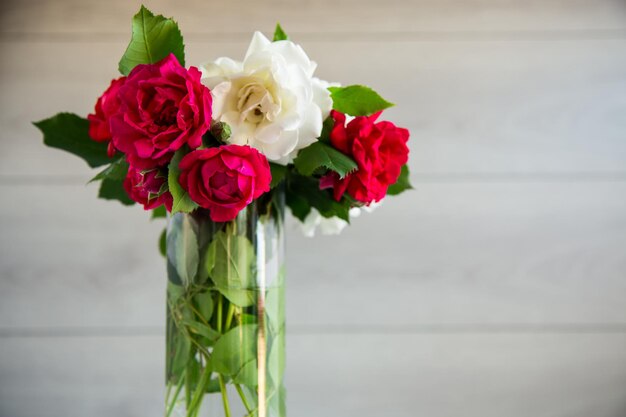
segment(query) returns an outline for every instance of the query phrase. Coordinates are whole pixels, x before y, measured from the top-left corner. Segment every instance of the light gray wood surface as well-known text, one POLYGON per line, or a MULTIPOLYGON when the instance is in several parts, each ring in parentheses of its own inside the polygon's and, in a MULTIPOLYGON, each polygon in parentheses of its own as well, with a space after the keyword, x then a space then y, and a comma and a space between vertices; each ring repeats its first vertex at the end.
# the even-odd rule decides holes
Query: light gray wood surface
MULTIPOLYGON (((568 334, 520 334, 486 335, 482 334, 322 335, 291 334, 288 340, 287 403, 289 414, 300 417, 335 416, 354 417, 383 415, 396 417, 413 416, 449 417, 466 416, 499 417, 526 417, 581 416, 610 417, 623 416, 626 409, 624 395, 626 352, 626 335, 568 334)), ((11 338, 0 343, 0 355, 15 359, 0 362, 0 373, 12 383, 3 383, 0 390, 0 409, 6 416, 32 416, 41 415, 59 417, 108 416, 130 417, 162 414, 162 370, 158 365, 164 355, 163 335, 128 337, 45 337, 11 338)))
MULTIPOLYGON (((340 2, 332 0, 273 0, 260 3, 253 0, 214 0, 209 2, 200 0, 187 0, 184 4, 163 0, 147 0, 142 3, 160 14, 174 17, 187 34, 196 35, 210 34, 231 39, 233 35, 247 37, 248 32, 256 30, 272 30, 277 20, 292 33, 328 38, 337 34, 353 38, 365 36, 378 38, 412 33, 419 35, 452 35, 460 39, 475 36, 491 37, 501 35, 516 37, 525 36, 527 31, 546 36, 576 35, 584 39, 587 32, 597 35, 614 36, 626 28, 626 12, 622 0, 547 0, 543 1, 489 0, 446 0, 442 1, 422 0, 390 0, 383 2, 372 0, 344 0, 340 2)), ((58 36, 74 38, 75 33, 96 39, 102 36, 125 36, 130 26, 130 18, 138 9, 138 3, 120 0, 105 2, 70 0, 55 3, 48 0, 9 0, 2 3, 2 32, 11 35, 49 37, 56 40, 58 36)))
MULTIPOLYGON (((370 1, 190 1, 179 3, 162 0, 145 2, 153 10, 177 17, 187 41, 187 63, 193 65, 221 55, 242 57, 252 30, 271 31, 278 20, 319 64, 318 74, 327 80, 371 85, 396 104, 386 117, 412 130, 411 165, 416 191, 388 201, 374 213, 360 218, 339 237, 302 238, 291 220, 288 235, 288 399, 290 416, 626 417, 626 406, 626 8, 624 0, 568 0, 370 1)), ((77 158, 42 147, 40 135, 30 123, 64 109, 85 115, 116 72, 117 62, 127 43, 131 17, 140 4, 126 1, 18 0, 0 2, 0 230, 0 417, 143 416, 162 413, 164 269, 155 244, 164 223, 149 221, 143 210, 96 200, 96 186, 84 187, 91 174, 77 158)))

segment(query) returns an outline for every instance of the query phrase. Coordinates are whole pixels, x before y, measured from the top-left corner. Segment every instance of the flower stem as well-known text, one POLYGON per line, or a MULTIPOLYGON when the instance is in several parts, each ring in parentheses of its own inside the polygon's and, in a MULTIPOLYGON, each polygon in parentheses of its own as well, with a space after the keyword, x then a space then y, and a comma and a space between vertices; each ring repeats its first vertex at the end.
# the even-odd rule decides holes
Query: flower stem
POLYGON ((231 302, 229 305, 227 314, 226 321, 224 329, 225 331, 229 330, 232 323, 233 315, 234 315, 235 307, 233 303, 231 302))
POLYGON ((252 410, 242 389, 240 384, 234 384, 239 395, 249 415, 250 414, 252 413, 252 410))
POLYGON ((197 415, 198 412, 203 399, 205 389, 206 385, 210 379, 211 371, 210 367, 205 365, 200 380, 197 385, 195 393, 193 394, 193 398, 191 403, 187 411, 191 415, 197 415))
POLYGON ((226 386, 224 381, 224 377, 220 374, 218 374, 218 379, 220 387, 221 394, 224 406, 225 413, 225 417, 231 417, 231 415, 229 403, 227 395, 226 386))
POLYGON ((223 301, 223 297, 220 293, 218 296, 217 315, 217 330, 220 334, 222 331, 222 317, 223 301))
MULTIPOLYGON (((177 388, 172 399, 170 401, 169 396, 170 395, 167 396, 169 404, 167 410, 166 417, 170 417, 171 414, 175 406, 176 402, 184 384, 184 380, 186 371, 186 368, 181 375, 178 384, 177 388)), ((168 392, 171 387, 172 386, 168 387, 168 392)))

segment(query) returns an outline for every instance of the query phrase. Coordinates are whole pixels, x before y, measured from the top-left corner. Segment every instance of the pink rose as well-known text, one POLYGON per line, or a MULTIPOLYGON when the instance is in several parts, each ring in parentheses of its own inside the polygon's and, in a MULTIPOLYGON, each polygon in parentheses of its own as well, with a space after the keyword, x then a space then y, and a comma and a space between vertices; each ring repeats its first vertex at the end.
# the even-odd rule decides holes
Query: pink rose
POLYGON ((110 125, 113 141, 116 148, 125 153, 129 164, 139 169, 149 169, 166 165, 176 151, 186 143, 192 148, 198 148, 202 142, 202 135, 210 128, 212 99, 209 89, 200 83, 200 71, 193 66, 188 70, 181 66, 174 55, 170 55, 159 62, 151 65, 137 65, 128 76, 125 83, 119 89, 120 110, 111 119, 110 125))
POLYGON ((320 184, 322 188, 333 187, 335 200, 339 201, 345 192, 356 200, 366 204, 383 199, 387 192, 388 187, 396 182, 400 175, 402 166, 407 163, 409 150, 406 144, 409 137, 409 130, 396 127, 393 123, 384 121, 375 123, 380 113, 367 117, 356 117, 345 126, 346 115, 332 110, 331 115, 336 122, 330 134, 331 143, 335 148, 354 159, 358 167, 357 171, 352 173, 341 179, 334 173, 323 178, 320 184))
POLYGON ((192 151, 183 157, 179 165, 181 171, 179 182, 188 193, 192 200, 202 207, 210 210, 210 216, 213 221, 220 222, 230 221, 236 217, 238 213, 254 200, 270 189, 271 175, 269 164, 266 157, 255 149, 248 146, 230 145, 192 151))
POLYGON ((112 80, 110 85, 107 89, 97 101, 95 107, 95 114, 88 114, 89 126, 89 134, 92 139, 99 142, 109 142, 108 149, 108 154, 111 158, 115 153, 115 149, 111 142, 111 133, 109 124, 110 118, 118 112, 120 107, 120 102, 117 95, 120 88, 125 83, 126 77, 120 77, 120 78, 112 80))
POLYGON ((148 171, 143 171, 136 169, 131 166, 123 183, 123 187, 130 198, 134 201, 143 205, 145 210, 150 210, 158 207, 164 204, 167 210, 171 212, 173 200, 169 191, 167 191, 167 177, 159 169, 155 169, 148 171))

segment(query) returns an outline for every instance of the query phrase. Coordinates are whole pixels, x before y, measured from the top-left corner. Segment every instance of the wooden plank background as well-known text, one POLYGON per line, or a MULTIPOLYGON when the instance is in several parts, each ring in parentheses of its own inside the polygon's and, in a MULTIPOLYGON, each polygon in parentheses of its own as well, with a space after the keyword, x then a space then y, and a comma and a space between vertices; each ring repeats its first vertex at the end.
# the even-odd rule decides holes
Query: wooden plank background
MULTIPOLYGON (((288 405, 291 416, 568 417, 626 417, 626 5, 623 0, 458 0, 236 1, 145 1, 149 9, 177 17, 187 41, 187 62, 193 65, 223 55, 242 57, 252 30, 271 32, 277 20, 319 65, 319 75, 327 80, 369 84, 398 106, 387 112, 388 118, 412 130, 411 165, 416 190, 386 203, 374 213, 359 219, 339 237, 302 238, 291 221, 288 237, 288 405)), ((163 224, 149 221, 142 210, 96 200, 96 187, 84 185, 91 173, 75 157, 42 147, 40 135, 30 123, 62 109, 86 114, 112 77, 129 36, 130 18, 140 4, 126 1, 17 0, 0 3, 0 229, 0 417, 157 416, 162 411, 164 269, 155 244, 163 224)))

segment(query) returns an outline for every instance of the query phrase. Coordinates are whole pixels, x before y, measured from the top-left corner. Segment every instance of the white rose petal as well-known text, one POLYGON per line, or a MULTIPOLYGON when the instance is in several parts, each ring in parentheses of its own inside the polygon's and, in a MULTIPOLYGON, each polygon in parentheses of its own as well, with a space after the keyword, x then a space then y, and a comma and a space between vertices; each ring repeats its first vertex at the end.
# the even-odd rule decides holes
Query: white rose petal
POLYGON ((346 221, 337 217, 327 218, 322 216, 315 208, 311 208, 310 212, 305 219, 300 225, 301 230, 304 236, 309 237, 314 237, 318 227, 322 235, 338 235, 348 224, 346 221))
POLYGON ((329 84, 313 77, 316 66, 300 46, 290 41, 271 42, 259 32, 255 32, 242 63, 228 58, 221 58, 201 66, 203 83, 210 88, 213 98, 213 118, 229 124, 232 134, 229 143, 252 146, 263 152, 270 161, 285 165, 293 161, 298 151, 315 142, 321 134, 323 121, 330 113, 332 102, 327 88, 329 84))
MULTIPOLYGON (((337 217, 327 218, 322 216, 315 208, 311 208, 311 212, 307 216, 303 222, 299 222, 300 228, 304 236, 309 237, 314 237, 317 229, 318 229, 322 235, 338 235, 348 224, 346 221, 337 217)), ((367 206, 350 208, 349 217, 352 219, 359 217, 362 212, 370 213, 380 206, 384 200, 380 200, 379 202, 374 202, 367 206)))

